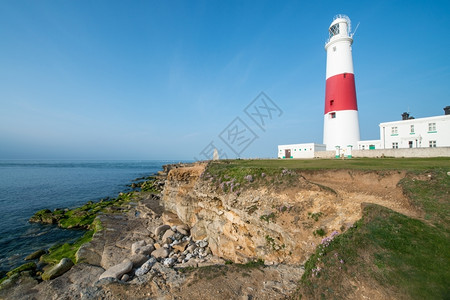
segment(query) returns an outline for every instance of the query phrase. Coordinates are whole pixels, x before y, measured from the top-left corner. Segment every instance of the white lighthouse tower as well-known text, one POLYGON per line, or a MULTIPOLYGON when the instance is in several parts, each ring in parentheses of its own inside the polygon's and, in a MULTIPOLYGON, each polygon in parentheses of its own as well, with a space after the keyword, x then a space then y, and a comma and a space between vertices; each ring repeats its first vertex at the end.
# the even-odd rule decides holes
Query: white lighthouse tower
POLYGON ((360 139, 359 123, 352 56, 352 52, 353 34, 350 33, 351 29, 350 19, 344 15, 337 15, 334 19, 329 28, 329 38, 325 46, 327 53, 326 76, 326 86, 323 143, 326 144, 326 149, 329 150, 341 149, 350 147, 357 148, 357 143, 360 139))

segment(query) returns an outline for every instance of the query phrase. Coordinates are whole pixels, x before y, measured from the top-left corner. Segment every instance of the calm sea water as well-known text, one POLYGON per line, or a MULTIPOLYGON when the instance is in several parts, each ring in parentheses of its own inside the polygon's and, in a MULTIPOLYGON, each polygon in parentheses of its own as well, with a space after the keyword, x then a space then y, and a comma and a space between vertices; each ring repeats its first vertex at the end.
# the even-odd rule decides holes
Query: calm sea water
POLYGON ((78 230, 66 230, 60 229, 53 225, 28 224, 28 219, 38 210, 45 208, 53 209, 78 206, 91 200, 96 201, 106 197, 116 197, 118 193, 128 190, 128 185, 136 178, 151 175, 161 169, 162 165, 175 162, 171 161, 10 161, 0 161, 0 205, 1 209, 0 226, 0 272, 5 271, 22 264, 25 256, 36 250, 49 247, 58 242, 70 242, 75 240, 85 232, 78 230))

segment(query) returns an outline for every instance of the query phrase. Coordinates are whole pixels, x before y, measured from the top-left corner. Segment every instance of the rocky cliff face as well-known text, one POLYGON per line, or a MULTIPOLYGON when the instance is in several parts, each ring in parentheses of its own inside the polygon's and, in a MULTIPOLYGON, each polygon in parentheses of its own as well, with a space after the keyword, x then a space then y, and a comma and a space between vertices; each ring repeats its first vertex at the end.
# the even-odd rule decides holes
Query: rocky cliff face
POLYGON ((248 177, 249 185, 241 186, 238 191, 233 192, 233 188, 225 188, 232 180, 218 184, 208 175, 206 163, 171 170, 168 174, 162 200, 165 209, 177 214, 180 219, 191 227, 191 233, 195 239, 202 239, 207 237, 213 254, 237 262, 245 262, 259 258, 263 259, 267 262, 296 264, 305 262, 323 237, 339 233, 345 230, 361 217, 361 204, 367 202, 380 204, 408 215, 418 217, 419 213, 412 208, 397 184, 406 174, 396 171, 372 172, 339 170, 321 171, 304 171, 293 176, 286 170, 280 170, 279 178, 289 178, 285 183, 273 184, 273 178, 261 176, 259 184, 251 184, 252 178, 248 177))

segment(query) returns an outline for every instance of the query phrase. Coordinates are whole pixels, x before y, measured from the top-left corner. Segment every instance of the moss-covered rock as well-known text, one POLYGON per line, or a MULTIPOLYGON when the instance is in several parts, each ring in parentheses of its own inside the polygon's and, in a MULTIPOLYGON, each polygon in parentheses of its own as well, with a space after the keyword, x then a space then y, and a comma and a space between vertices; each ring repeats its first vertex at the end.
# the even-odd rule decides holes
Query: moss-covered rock
POLYGON ((30 254, 26 257, 25 258, 24 260, 30 260, 39 259, 42 255, 46 254, 46 251, 43 249, 39 249, 41 250, 38 250, 30 254))
POLYGON ((62 258, 59 263, 52 268, 46 271, 42 274, 42 279, 45 280, 50 280, 60 276, 66 272, 71 269, 74 264, 71 259, 67 258, 62 258))

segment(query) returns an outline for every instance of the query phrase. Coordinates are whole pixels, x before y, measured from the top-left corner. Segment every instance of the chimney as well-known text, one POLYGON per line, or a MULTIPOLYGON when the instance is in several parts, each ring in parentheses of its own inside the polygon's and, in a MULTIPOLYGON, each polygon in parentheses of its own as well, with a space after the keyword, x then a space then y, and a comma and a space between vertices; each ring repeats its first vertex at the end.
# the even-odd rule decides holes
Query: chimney
POLYGON ((402 120, 408 120, 409 118, 409 113, 405 112, 402 114, 402 120))
POLYGON ((446 106, 446 107, 442 109, 445 111, 445 115, 450 115, 450 106, 446 106))

